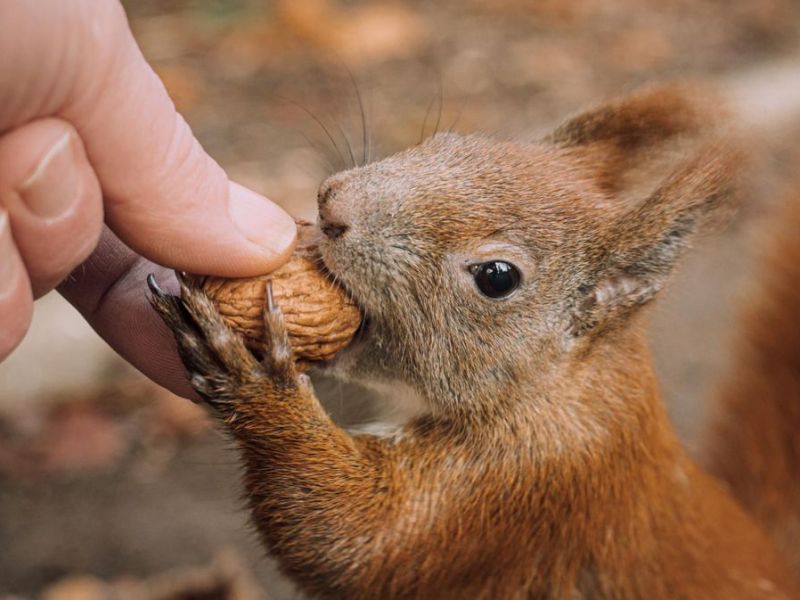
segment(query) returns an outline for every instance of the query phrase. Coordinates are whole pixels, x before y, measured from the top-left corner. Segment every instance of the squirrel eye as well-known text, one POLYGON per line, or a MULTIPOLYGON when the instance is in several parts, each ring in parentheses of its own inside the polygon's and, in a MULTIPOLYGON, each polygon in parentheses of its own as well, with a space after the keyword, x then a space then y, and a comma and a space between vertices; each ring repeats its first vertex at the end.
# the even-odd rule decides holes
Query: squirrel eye
POLYGON ((506 297, 516 290, 519 285, 521 277, 519 270, 513 264, 503 261, 491 261, 475 265, 470 269, 476 284, 481 293, 490 298, 496 299, 506 297))

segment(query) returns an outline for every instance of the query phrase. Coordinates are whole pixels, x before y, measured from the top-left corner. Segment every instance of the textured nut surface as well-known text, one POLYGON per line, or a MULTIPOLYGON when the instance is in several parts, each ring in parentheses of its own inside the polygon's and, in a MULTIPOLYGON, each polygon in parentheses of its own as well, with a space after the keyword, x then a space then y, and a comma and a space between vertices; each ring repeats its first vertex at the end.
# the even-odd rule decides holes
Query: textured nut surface
POLYGON ((315 245, 312 240, 313 226, 301 222, 298 226, 298 246, 289 262, 271 274, 252 278, 234 279, 207 277, 202 284, 204 291, 215 304, 226 322, 234 329, 242 333, 250 347, 257 350, 263 347, 264 328, 262 315, 265 306, 267 280, 272 282, 273 298, 282 311, 290 341, 299 365, 305 367, 312 362, 328 360, 350 343, 361 322, 361 314, 355 302, 318 267, 319 261, 315 245))

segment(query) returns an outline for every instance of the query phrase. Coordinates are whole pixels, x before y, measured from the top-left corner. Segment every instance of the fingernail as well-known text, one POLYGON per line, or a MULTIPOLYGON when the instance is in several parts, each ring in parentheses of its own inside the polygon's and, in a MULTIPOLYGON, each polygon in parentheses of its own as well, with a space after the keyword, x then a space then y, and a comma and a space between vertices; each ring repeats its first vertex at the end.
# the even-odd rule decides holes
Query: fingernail
POLYGON ((248 240, 278 255, 285 253, 294 243, 297 233, 296 223, 292 217, 279 207, 261 196, 238 184, 232 182, 230 190, 229 211, 232 220, 237 227, 248 240))
POLYGON ((73 140, 71 132, 67 132, 56 141, 44 155, 31 175, 17 188, 22 199, 32 212, 42 217, 49 218, 57 217, 65 212, 73 205, 77 198, 79 185, 79 175, 77 167, 76 145, 73 140))

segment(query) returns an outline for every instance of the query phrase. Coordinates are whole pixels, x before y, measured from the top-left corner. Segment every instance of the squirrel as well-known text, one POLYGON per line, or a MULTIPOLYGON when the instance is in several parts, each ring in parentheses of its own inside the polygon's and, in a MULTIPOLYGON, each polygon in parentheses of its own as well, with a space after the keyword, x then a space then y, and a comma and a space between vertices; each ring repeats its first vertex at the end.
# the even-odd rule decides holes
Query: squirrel
POLYGON ((271 304, 263 311, 268 340, 257 358, 223 322, 212 303, 188 277, 180 277, 181 297, 170 295, 151 282, 151 301, 173 332, 193 386, 231 434, 241 454, 246 499, 262 541, 283 570, 309 596, 331 598, 538 598, 689 599, 796 598, 800 569, 800 318, 796 314, 800 293, 800 197, 767 269, 764 292, 756 298, 735 376, 718 396, 718 413, 705 469, 688 457, 665 414, 644 335, 644 316, 696 234, 716 224, 735 204, 747 153, 724 121, 715 94, 690 85, 668 84, 647 88, 577 115, 536 143, 505 142, 478 135, 439 134, 394 156, 330 176, 319 189, 319 248, 325 267, 361 305, 367 319, 358 339, 327 367, 340 377, 370 383, 414 405, 415 413, 395 431, 384 435, 351 434, 335 424, 320 404, 308 377, 296 369, 279 308, 271 304))

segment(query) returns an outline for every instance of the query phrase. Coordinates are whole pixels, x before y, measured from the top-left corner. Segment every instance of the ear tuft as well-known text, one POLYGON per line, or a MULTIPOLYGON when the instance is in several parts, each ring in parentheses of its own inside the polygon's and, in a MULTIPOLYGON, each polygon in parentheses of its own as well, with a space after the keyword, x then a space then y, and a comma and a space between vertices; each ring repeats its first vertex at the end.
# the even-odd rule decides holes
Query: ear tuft
POLYGON ((665 285, 677 262, 689 246, 695 234, 712 223, 721 223, 734 207, 747 159, 740 141, 719 126, 718 117, 708 117, 708 95, 689 92, 683 85, 647 90, 577 117, 552 134, 548 140, 577 153, 582 164, 593 172, 601 187, 610 195, 609 214, 600 215, 596 238, 588 249, 593 255, 605 257, 592 279, 575 292, 572 331, 574 335, 601 331, 624 322, 638 309, 652 300, 665 285), (668 142, 673 138, 681 140, 677 146, 668 142))
POLYGON ((695 85, 673 83, 653 86, 580 114, 566 122, 545 138, 544 142, 563 148, 578 159, 602 189, 610 193, 619 194, 670 167, 664 163, 684 153, 684 146, 717 130, 724 119, 723 104, 712 90, 695 85))
POLYGON ((608 141, 621 148, 632 150, 660 142, 680 134, 692 134, 704 129, 708 129, 720 120, 721 112, 719 100, 711 90, 696 85, 674 83, 653 86, 582 113, 566 122, 545 138, 546 142, 565 147, 572 147, 608 141))

